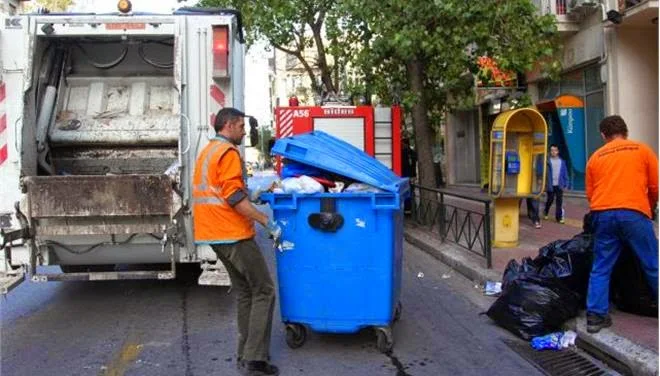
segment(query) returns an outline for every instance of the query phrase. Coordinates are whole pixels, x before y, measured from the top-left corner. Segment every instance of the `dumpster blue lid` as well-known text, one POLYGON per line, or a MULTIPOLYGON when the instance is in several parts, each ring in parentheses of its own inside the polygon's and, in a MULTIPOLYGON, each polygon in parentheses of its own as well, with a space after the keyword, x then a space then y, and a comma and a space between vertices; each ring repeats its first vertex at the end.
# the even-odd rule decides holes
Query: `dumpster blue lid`
POLYGON ((310 133, 301 134, 277 140, 272 149, 271 153, 301 163, 332 172, 381 189, 390 192, 402 194, 409 190, 409 183, 407 178, 402 178, 398 176, 379 161, 364 152, 342 140, 321 131, 314 131, 310 133))

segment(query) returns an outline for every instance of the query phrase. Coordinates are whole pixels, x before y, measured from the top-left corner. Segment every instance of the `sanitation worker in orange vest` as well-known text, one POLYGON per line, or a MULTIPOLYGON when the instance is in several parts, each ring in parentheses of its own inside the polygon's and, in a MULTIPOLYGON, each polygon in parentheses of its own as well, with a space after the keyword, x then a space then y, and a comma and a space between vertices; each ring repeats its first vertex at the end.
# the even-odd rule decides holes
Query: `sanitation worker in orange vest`
POLYGON ((237 293, 238 309, 238 341, 237 366, 243 375, 278 375, 278 368, 269 363, 269 351, 275 294, 274 285, 264 258, 254 238, 255 234, 254 221, 258 222, 267 229, 277 243, 281 234, 281 228, 250 203, 246 180, 246 169, 237 147, 245 135, 245 114, 233 108, 224 108, 217 113, 214 126, 216 135, 201 152, 195 166, 193 182, 193 216, 195 244, 209 244, 226 267, 233 286, 237 293))
POLYGON ((594 259, 590 277, 587 301, 587 331, 592 334, 612 325, 612 321, 609 315, 609 290, 611 273, 624 246, 636 254, 654 295, 658 297, 658 240, 655 234, 652 221, 652 211, 658 201, 658 159, 650 148, 642 143, 628 140, 628 127, 619 115, 611 115, 602 120, 599 126, 605 145, 594 152, 587 163, 586 172, 586 194, 593 214, 594 234, 594 259))

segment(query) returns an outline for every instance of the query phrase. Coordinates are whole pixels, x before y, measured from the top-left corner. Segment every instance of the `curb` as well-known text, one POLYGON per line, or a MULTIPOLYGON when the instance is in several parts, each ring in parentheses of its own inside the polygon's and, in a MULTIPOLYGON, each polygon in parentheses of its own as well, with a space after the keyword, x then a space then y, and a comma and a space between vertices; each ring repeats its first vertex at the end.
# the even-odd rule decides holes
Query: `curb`
MULTIPOLYGON (((580 339, 588 345, 586 351, 590 346, 630 368, 634 375, 647 376, 655 376, 659 375, 658 364, 658 353, 632 342, 628 339, 617 335, 607 328, 596 334, 591 334, 586 331, 586 317, 584 311, 579 317, 571 320, 564 324, 564 329, 575 331, 580 339)), ((404 225, 404 237, 406 241, 454 269, 472 281, 482 283, 486 281, 501 281, 501 274, 491 269, 487 269, 477 260, 469 255, 466 250, 454 245, 442 242, 438 239, 431 236, 425 231, 410 225, 404 225)))

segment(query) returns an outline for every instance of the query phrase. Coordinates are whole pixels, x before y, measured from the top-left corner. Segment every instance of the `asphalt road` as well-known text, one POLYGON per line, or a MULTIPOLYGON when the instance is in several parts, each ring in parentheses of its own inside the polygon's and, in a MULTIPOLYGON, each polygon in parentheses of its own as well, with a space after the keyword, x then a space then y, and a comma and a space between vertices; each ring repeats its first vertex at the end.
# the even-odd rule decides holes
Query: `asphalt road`
MULTIPOLYGON (((77 282, 38 284, 27 282, 15 289, 1 304, 2 321, 0 375, 67 375, 166 375, 187 376, 235 374, 234 353, 236 335, 235 298, 226 288, 204 287, 177 281, 117 281, 113 282, 77 282)), ((404 314, 394 328, 395 348, 389 356, 376 351, 374 333, 368 329, 356 335, 330 335, 312 334, 302 348, 291 351, 285 343, 283 326, 276 309, 271 355, 283 375, 482 375, 533 375, 539 372, 506 346, 500 339, 511 336, 492 324, 471 301, 483 298, 473 284, 426 254, 405 243, 402 301, 404 314)), ((268 241, 261 232, 258 237, 273 271, 275 261, 268 241)))

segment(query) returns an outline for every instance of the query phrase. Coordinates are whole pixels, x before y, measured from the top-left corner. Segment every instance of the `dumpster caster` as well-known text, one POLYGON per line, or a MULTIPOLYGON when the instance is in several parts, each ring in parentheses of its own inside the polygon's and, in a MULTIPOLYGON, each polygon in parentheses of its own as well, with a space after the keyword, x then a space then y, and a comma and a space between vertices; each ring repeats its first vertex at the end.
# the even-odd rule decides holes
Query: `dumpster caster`
POLYGON ((286 324, 286 343, 291 349, 295 349, 301 347, 305 343, 306 339, 306 329, 303 325, 297 324, 286 324))
POLYGON ((376 329, 377 341, 377 349, 382 353, 388 353, 392 350, 394 343, 391 328, 387 327, 378 327, 374 329, 376 329))
POLYGON ((394 316, 393 318, 394 322, 398 322, 400 320, 402 312, 402 306, 401 302, 398 302, 396 306, 394 316))

